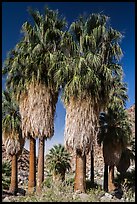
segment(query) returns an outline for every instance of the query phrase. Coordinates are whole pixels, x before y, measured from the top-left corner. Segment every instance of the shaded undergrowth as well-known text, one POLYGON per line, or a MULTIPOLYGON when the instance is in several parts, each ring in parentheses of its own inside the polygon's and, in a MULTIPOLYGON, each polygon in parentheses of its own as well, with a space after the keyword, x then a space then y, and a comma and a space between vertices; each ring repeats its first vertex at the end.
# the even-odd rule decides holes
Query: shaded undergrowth
MULTIPOLYGON (((14 196, 10 197, 10 201, 13 202, 101 202, 100 198, 105 195, 105 193, 102 188, 102 186, 101 186, 96 183, 92 184, 90 180, 86 180, 86 194, 82 195, 74 193, 74 176, 68 174, 66 178, 66 181, 62 182, 53 182, 51 176, 48 176, 45 180, 44 179, 42 192, 39 194, 36 192, 31 195, 27 195, 27 186, 25 186, 26 192, 25 196, 14 196)), ((118 174, 115 180, 118 183, 122 182, 121 183, 122 188, 125 193, 124 195, 124 199, 128 198, 128 201, 131 201, 133 197, 133 191, 131 194, 131 190, 135 183, 134 176, 134 171, 130 172, 126 172, 125 178, 121 178, 118 174), (125 186, 125 179, 128 179, 128 181, 125 186)))

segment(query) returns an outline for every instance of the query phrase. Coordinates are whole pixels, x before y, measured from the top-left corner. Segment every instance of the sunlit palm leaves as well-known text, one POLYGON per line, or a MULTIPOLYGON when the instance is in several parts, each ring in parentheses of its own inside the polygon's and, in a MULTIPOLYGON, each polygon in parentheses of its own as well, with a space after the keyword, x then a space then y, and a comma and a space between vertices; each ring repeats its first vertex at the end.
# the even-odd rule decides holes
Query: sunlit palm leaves
MULTIPOLYGON (((13 49, 13 54, 11 53, 7 58, 7 63, 5 63, 3 70, 3 74, 7 74, 10 69, 12 75, 7 83, 10 87, 11 79, 15 77, 15 85, 19 87, 22 84, 26 85, 29 82, 35 80, 39 82, 46 83, 46 85, 53 83, 53 79, 51 73, 53 72, 49 72, 50 68, 55 66, 58 62, 59 50, 61 39, 63 32, 62 30, 66 24, 65 19, 60 18, 58 12, 47 9, 45 16, 40 14, 38 11, 33 11, 29 9, 35 23, 33 27, 27 22, 23 24, 22 29, 24 36, 22 40, 16 45, 15 52, 13 49), (22 76, 20 78, 18 75, 18 83, 16 83, 16 77, 12 71, 17 72, 22 76), (24 81, 20 81, 23 77, 24 81), (17 60, 15 54, 16 52, 17 60)), ((12 83, 14 83, 14 79, 13 81, 12 83)))
MULTIPOLYGON (((96 102, 102 98, 97 96, 101 96, 106 99, 109 97, 109 91, 112 86, 113 79, 116 75, 120 77, 122 75, 122 71, 119 67, 115 62, 115 55, 119 56, 120 59, 121 54, 118 49, 114 49, 115 45, 120 39, 122 35, 118 32, 107 26, 108 17, 103 15, 95 14, 91 14, 88 18, 82 15, 77 21, 72 23, 69 30, 73 37, 73 41, 75 41, 77 46, 75 46, 75 58, 74 55, 70 61, 70 58, 67 62, 69 65, 69 69, 73 71, 73 73, 67 69, 68 70, 64 69, 64 76, 68 76, 66 85, 64 89, 63 98, 64 102, 67 103, 69 98, 76 95, 76 97, 85 98, 84 91, 86 95, 92 96, 96 102)), ((67 78, 64 78, 65 83, 67 78)), ((72 40, 69 44, 71 45, 72 40)), ((62 79, 63 82, 63 76, 62 79)))
POLYGON ((131 125, 128 119, 128 117, 126 111, 122 107, 114 105, 113 108, 114 109, 108 108, 107 114, 100 114, 100 124, 101 126, 99 138, 101 143, 107 136, 107 140, 104 141, 108 142, 113 143, 117 142, 122 143, 123 146, 125 146, 129 143, 131 134, 131 125))
MULTIPOLYGON (((43 104, 39 107, 43 107, 42 111, 47 111, 46 120, 42 121, 50 120, 49 117, 50 108, 46 108, 51 102, 51 119, 53 122, 54 118, 55 106, 57 101, 58 93, 60 88, 60 84, 55 82, 54 77, 54 72, 61 66, 65 67, 63 55, 61 52, 61 43, 64 26, 66 25, 66 20, 59 16, 58 11, 53 11, 47 8, 45 10, 45 14, 41 15, 38 11, 29 10, 34 22, 33 27, 30 23, 26 22, 22 25, 22 31, 24 35, 21 41, 18 43, 13 51, 7 59, 7 63, 3 66, 3 72, 4 74, 8 73, 7 82, 6 81, 7 88, 12 88, 13 91, 16 98, 20 103, 20 108, 22 119, 26 118, 25 115, 27 115, 31 112, 30 117, 28 116, 28 121, 31 121, 32 124, 34 120, 33 113, 34 111, 36 116, 37 115, 35 111, 31 108, 35 106, 34 102, 37 99, 38 104, 43 102, 43 104), (45 93, 47 93, 47 97, 44 93, 42 101, 39 99, 43 96, 37 95, 37 92, 41 93, 43 92, 43 88, 45 85, 45 93), (39 88, 36 92, 31 92, 29 95, 29 91, 33 87, 34 89, 39 88), (31 101, 31 97, 35 97, 35 100, 31 101), (28 111, 23 115, 22 111, 26 111, 24 110, 28 111), (33 102, 33 106, 27 103, 33 102), (29 99, 25 102, 26 97, 29 99), (49 99, 46 98, 49 97, 49 99)), ((54 128, 46 128, 44 123, 43 128, 49 130, 54 128)), ((52 133, 48 133, 44 136, 53 135, 53 130, 52 133)), ((41 133, 45 130, 37 130, 37 134, 40 131, 41 133)), ((24 124, 24 120, 21 123, 24 124)), ((34 125, 31 124, 29 127, 34 125)), ((31 133, 34 131, 32 129, 31 133)), ((25 127, 26 125, 22 125, 25 127)), ((24 127, 23 131, 24 132, 24 127)))
POLYGON ((70 157, 71 159, 70 155, 64 147, 60 143, 59 145, 55 145, 50 149, 48 154, 46 156, 46 161, 48 168, 51 173, 59 173, 66 172, 66 170, 70 169, 70 157))

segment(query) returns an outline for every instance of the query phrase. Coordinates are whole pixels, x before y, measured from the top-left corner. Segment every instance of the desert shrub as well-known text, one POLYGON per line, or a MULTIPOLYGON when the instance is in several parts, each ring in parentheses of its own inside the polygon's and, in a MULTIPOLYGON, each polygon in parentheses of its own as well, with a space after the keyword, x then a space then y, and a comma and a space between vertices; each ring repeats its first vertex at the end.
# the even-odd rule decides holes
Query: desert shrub
POLYGON ((68 185, 72 185, 74 188, 74 178, 67 178, 66 181, 67 186, 68 185))
POLYGON ((2 188, 4 189, 8 189, 10 184, 11 169, 11 165, 9 161, 6 161, 2 163, 2 188))
POLYGON ((128 189, 133 187, 134 185, 135 187, 135 169, 131 170, 133 171, 127 171, 124 175, 118 174, 117 175, 115 179, 115 183, 116 181, 117 183, 127 189, 125 190, 129 190, 128 189))
POLYGON ((124 194, 123 197, 126 202, 135 202, 135 191, 134 193, 132 189, 128 189, 124 194))
POLYGON ((52 181, 52 177, 49 176, 44 180, 43 185, 49 188, 51 187, 52 181))
POLYGON ((127 190, 133 187, 134 185, 135 187, 135 169, 134 169, 130 172, 126 172, 125 176, 124 177, 124 182, 122 183, 124 186, 126 190, 127 190))
POLYGON ((89 190, 92 188, 97 189, 99 186, 98 187, 97 183, 93 182, 95 183, 90 182, 92 181, 88 179, 86 181, 86 189, 89 190))

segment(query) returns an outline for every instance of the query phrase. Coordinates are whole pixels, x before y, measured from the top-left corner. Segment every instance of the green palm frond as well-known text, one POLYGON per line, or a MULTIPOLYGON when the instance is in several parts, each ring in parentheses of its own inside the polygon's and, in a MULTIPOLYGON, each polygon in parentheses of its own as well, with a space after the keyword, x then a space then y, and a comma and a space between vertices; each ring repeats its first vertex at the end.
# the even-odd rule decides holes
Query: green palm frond
POLYGON ((118 44, 119 37, 121 39, 121 34, 115 30, 111 29, 107 27, 108 17, 103 15, 98 14, 94 14, 87 17, 81 17, 70 25, 68 33, 65 33, 62 43, 67 44, 69 41, 68 50, 73 44, 73 40, 76 44, 75 53, 72 57, 69 50, 66 56, 69 60, 66 59, 66 65, 67 69, 55 70, 55 80, 57 81, 59 80, 61 84, 65 84, 62 97, 65 104, 73 97, 79 99, 85 98, 85 95, 92 97, 96 102, 100 100, 102 104, 104 98, 105 98, 104 103, 106 103, 112 88, 112 84, 115 78, 118 77, 121 79, 123 74, 122 69, 114 60, 115 59, 119 60, 121 54, 121 50, 118 44), (62 74, 60 79, 59 74, 62 74), (71 69, 70 73, 68 69, 71 69), (73 37, 71 39, 70 35, 73 37), (64 77, 62 76, 64 72, 64 77), (65 77, 68 76, 68 79, 65 77))
POLYGON ((49 169, 50 172, 54 172, 61 173, 63 171, 67 171, 65 170, 70 169, 70 157, 71 159, 70 155, 64 147, 60 144, 58 145, 54 145, 49 151, 48 155, 46 155, 46 159, 47 165, 49 169))
POLYGON ((101 25, 101 26, 105 26, 108 21, 109 17, 104 15, 98 14, 93 13, 93 14, 90 15, 87 21, 87 29, 88 27, 87 32, 90 33, 91 33, 92 30, 97 27, 101 25))
POLYGON ((19 112, 19 108, 15 101, 14 101, 12 97, 11 92, 3 91, 2 96, 2 129, 4 132, 8 132, 10 136, 10 133, 16 131, 14 132, 18 132, 18 130, 21 134, 21 117, 19 112))
POLYGON ((124 147, 128 145, 130 141, 132 132, 131 129, 132 126, 127 114, 126 110, 121 106, 118 105, 120 104, 113 104, 113 107, 108 107, 107 112, 108 113, 101 113, 100 116, 100 128, 98 136, 98 141, 100 145, 101 143, 102 142, 115 143, 117 142, 123 145, 124 147))
MULTIPOLYGON (((7 88, 11 88, 19 100, 21 93, 27 92, 28 85, 32 82, 43 83, 47 86, 47 85, 52 86, 52 85, 56 86, 53 75, 55 69, 57 70, 59 66, 64 66, 64 61, 60 62, 59 54, 63 54, 58 50, 61 50, 61 45, 63 30, 66 24, 65 18, 60 17, 58 11, 53 11, 47 8, 44 15, 40 14, 40 12, 29 9, 29 12, 33 18, 34 26, 32 26, 29 22, 25 22, 22 26, 22 31, 24 35, 20 42, 16 45, 7 58, 3 67, 3 75, 7 74, 7 78, 6 83, 7 88)), ((57 88, 59 85, 57 82, 57 88)), ((64 60, 64 58, 61 59, 64 60)))

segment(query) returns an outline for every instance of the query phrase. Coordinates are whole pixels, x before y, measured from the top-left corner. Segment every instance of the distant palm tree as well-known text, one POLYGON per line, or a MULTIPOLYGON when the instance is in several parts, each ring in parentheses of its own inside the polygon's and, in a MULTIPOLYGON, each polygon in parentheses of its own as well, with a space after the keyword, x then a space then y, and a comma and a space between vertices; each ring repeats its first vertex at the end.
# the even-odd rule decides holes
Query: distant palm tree
POLYGON ((64 132, 65 140, 65 146, 71 148, 76 152, 76 167, 75 178, 74 191, 79 190, 84 193, 86 189, 86 155, 91 149, 96 133, 95 127, 97 126, 98 118, 99 113, 101 109, 105 107, 107 102, 109 98, 109 94, 112 87, 113 76, 115 76, 119 70, 119 66, 114 63, 112 59, 118 58, 121 54, 121 50, 117 42, 117 47, 116 45, 117 40, 121 37, 121 34, 117 32, 112 29, 107 29, 107 21, 108 17, 98 14, 91 14, 88 18, 80 17, 77 21, 72 23, 69 30, 69 33, 65 39, 64 45, 69 43, 69 48, 66 53, 67 62, 65 70, 62 67, 56 72, 55 77, 58 83, 62 84, 63 91, 62 96, 63 101, 66 108, 66 115, 65 134, 64 132), (108 41, 107 35, 111 30, 112 36, 108 41), (113 32, 117 33, 113 36, 113 32), (111 55, 107 53, 110 51, 111 55))
POLYGON ((2 96, 2 140, 6 148, 6 152, 11 156, 12 164, 11 180, 10 187, 9 191, 15 195, 17 195, 16 194, 18 190, 18 173, 17 169, 18 169, 17 165, 17 161, 18 157, 21 153, 24 145, 24 139, 22 138, 21 121, 21 117, 19 113, 19 109, 18 106, 12 98, 12 95, 10 91, 3 91, 2 96))
MULTIPOLYGON (((30 145, 32 145, 33 152, 34 152, 35 141, 33 138, 39 137, 38 169, 38 179, 37 186, 38 192, 41 188, 41 185, 44 178, 44 146, 45 138, 49 138, 53 136, 54 132, 54 117, 56 105, 58 98, 59 90, 60 86, 56 85, 53 76, 53 70, 58 68, 58 66, 61 66, 62 56, 59 49, 61 42, 61 37, 66 23, 64 19, 59 17, 58 11, 53 11, 47 8, 46 7, 44 15, 40 15, 39 11, 34 11, 30 9, 30 13, 33 18, 34 22, 34 26, 33 26, 27 22, 23 24, 22 29, 24 36, 23 40, 17 44, 14 52, 18 53, 16 58, 11 54, 11 59, 13 58, 9 64, 4 67, 6 72, 9 66, 10 73, 8 72, 7 86, 11 86, 15 92, 16 98, 18 97, 19 102, 19 106, 22 119, 22 126, 23 136, 30 137, 30 145)), ((30 192, 34 190, 34 183, 31 178, 32 182, 29 182, 29 190, 30 192)), ((33 161, 30 160, 31 166, 33 163, 33 172, 34 172, 34 153, 32 158, 30 157, 33 161)))
POLYGON ((63 145, 59 144, 60 145, 55 145, 50 149, 48 154, 46 156, 46 161, 47 167, 52 174, 53 176, 53 181, 56 182, 57 180, 61 180, 64 181, 65 179, 65 175, 66 171, 70 169, 71 168, 70 163, 70 155, 64 147, 63 145))

